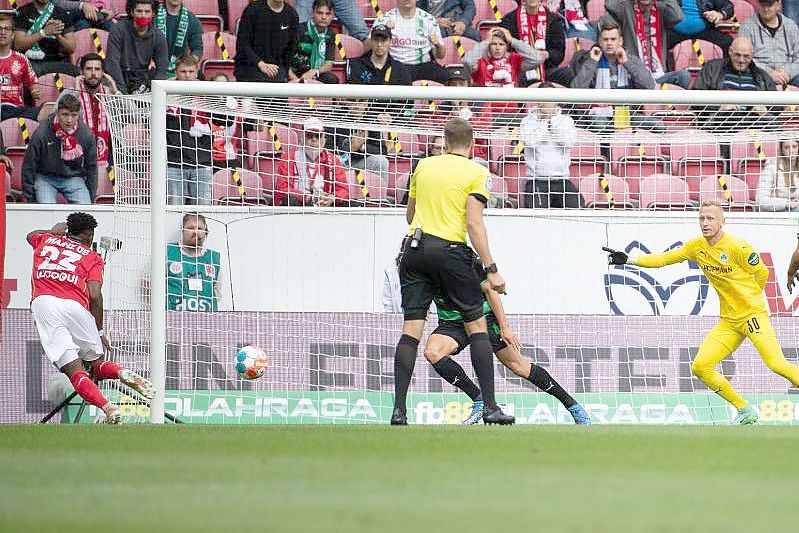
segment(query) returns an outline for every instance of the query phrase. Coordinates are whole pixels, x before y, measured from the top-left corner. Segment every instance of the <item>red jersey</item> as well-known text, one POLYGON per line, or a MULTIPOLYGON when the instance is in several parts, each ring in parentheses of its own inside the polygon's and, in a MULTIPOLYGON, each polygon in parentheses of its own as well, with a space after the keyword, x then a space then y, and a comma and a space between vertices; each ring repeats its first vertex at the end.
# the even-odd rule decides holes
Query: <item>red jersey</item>
POLYGON ((75 300, 89 310, 89 295, 87 281, 96 281, 102 284, 104 264, 99 255, 82 244, 64 237, 46 233, 31 236, 31 244, 34 249, 32 275, 32 300, 41 295, 50 295, 60 298, 75 300))
POLYGON ((24 106, 23 94, 25 86, 29 87, 37 82, 37 78, 26 56, 16 51, 11 51, 9 55, 0 59, 0 103, 12 105, 16 107, 20 107, 24 106))

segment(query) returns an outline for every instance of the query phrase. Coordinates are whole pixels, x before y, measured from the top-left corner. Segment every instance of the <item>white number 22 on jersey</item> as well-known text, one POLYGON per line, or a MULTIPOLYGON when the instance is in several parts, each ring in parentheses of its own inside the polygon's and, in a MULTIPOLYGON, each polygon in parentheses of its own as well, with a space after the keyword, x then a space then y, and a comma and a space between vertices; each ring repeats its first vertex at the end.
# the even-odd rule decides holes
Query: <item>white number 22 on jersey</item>
POLYGON ((39 270, 52 270, 74 272, 76 269, 76 263, 83 257, 79 254, 69 250, 64 250, 51 246, 43 246, 40 256, 45 257, 45 259, 38 267, 39 270))

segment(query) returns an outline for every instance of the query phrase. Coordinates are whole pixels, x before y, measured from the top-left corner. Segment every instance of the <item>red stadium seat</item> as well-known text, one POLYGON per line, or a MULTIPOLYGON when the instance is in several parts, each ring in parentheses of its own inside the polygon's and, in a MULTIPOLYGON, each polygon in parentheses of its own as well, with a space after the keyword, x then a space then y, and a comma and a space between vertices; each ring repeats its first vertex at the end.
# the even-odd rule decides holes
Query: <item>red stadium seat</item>
POLYGON ((442 66, 463 66, 463 56, 471 50, 478 42, 466 37, 451 36, 443 38, 443 43, 445 47, 445 57, 435 60, 442 66))
POLYGON ((580 178, 579 183, 579 191, 585 202, 586 207, 591 208, 634 208, 638 205, 632 200, 627 183, 620 177, 609 175, 593 175, 580 178), (603 186, 603 183, 607 183, 607 192, 603 186))
POLYGON ((220 14, 219 9, 218 0, 183 0, 183 5, 197 17, 202 26, 204 32, 214 32, 223 30, 223 20, 220 14))
POLYGON ((605 5, 605 0, 589 0, 586 7, 586 16, 589 21, 596 21, 606 14, 605 5))
POLYGON ((350 199, 370 207, 390 206, 394 205, 394 200, 389 197, 388 190, 388 185, 384 183, 379 175, 365 170, 351 169, 347 171, 350 199), (359 177, 363 179, 363 183, 359 183, 359 177))
POLYGON ((716 198, 722 200, 728 204, 730 210, 740 210, 747 211, 754 210, 755 206, 749 199, 746 183, 742 180, 733 176, 720 175, 718 176, 709 176, 702 179, 699 188, 699 196, 700 202, 706 199, 716 198))
POLYGON ((409 190, 410 175, 407 171, 406 173, 396 174, 389 174, 395 176, 394 197, 397 204, 401 204, 402 200, 409 190))
POLYGON ((298 145, 298 135, 296 131, 283 124, 275 123, 263 131, 259 130, 247 132, 246 148, 246 152, 251 159, 251 166, 256 168, 256 162, 253 157, 258 154, 273 155, 278 155, 291 148, 296 148, 298 145))
POLYGON ((72 64, 79 64, 80 58, 89 53, 99 53, 104 59, 107 50, 108 32, 101 29, 89 28, 75 32, 76 47, 71 56, 72 64))
POLYGON ((563 66, 568 66, 576 52, 583 50, 588 51, 595 43, 591 39, 574 37, 565 39, 565 53, 564 58, 560 65, 563 66))
POLYGON ((349 35, 343 34, 336 34, 334 38, 335 51, 334 52, 334 62, 343 62, 349 59, 360 57, 364 51, 363 43, 357 39, 349 35))
POLYGON ((778 150, 778 140, 767 140, 759 139, 753 135, 751 139, 732 142, 730 148, 731 164, 731 172, 745 181, 748 188, 750 202, 755 200, 760 175, 768 158, 776 157, 778 150))
POLYGON ((263 198, 264 194, 261 177, 254 172, 244 169, 224 169, 216 172, 213 177, 213 200, 214 204, 224 204, 249 205, 266 203, 263 198))
POLYGON ((596 134, 587 130, 577 128, 577 143, 571 148, 570 155, 571 161, 569 174, 573 177, 578 177, 601 173, 605 174, 611 172, 606 158, 602 154, 599 140, 596 134))
POLYGON ((200 69, 205 79, 209 79, 214 74, 220 72, 225 73, 231 82, 235 79, 234 71, 235 67, 234 59, 236 52, 236 36, 230 34, 226 32, 206 32, 202 34, 203 48, 203 57, 200 63, 200 69))
POLYGON ((75 77, 66 74, 52 73, 38 77, 38 83, 42 91, 42 102, 55 102, 62 91, 66 89, 73 89, 75 86, 75 77))
POLYGON ((665 172, 667 164, 667 160, 662 154, 659 136, 644 130, 622 130, 614 133, 610 141, 612 173, 628 180, 633 195, 638 194, 637 181, 629 179, 652 175, 665 172))
MULTIPOLYGON (((22 128, 18 119, 6 119, 0 123, 0 129, 6 150, 6 156, 12 161, 11 184, 12 191, 19 192, 22 190, 22 167, 28 143, 23 134, 22 128)), ((23 123, 27 134, 27 139, 34 133, 39 123, 31 120, 23 119, 23 123)))
POLYGON ((753 5, 746 0, 731 0, 734 8, 734 12, 733 17, 724 20, 716 26, 719 28, 728 30, 731 33, 737 34, 740 24, 755 14, 753 5))
POLYGON ((134 123, 124 125, 121 133, 124 145, 128 149, 134 149, 149 150, 150 148, 149 132, 148 125, 141 123, 134 123))
POLYGON ((725 172, 725 162, 721 157, 719 144, 716 138, 709 133, 696 130, 685 130, 674 134, 666 135, 666 145, 670 146, 671 172, 685 179, 692 194, 692 199, 698 199, 699 181, 704 177, 709 176, 714 177, 725 172))
POLYGON ((691 198, 690 192, 687 183, 679 177, 666 174, 658 174, 646 177, 640 179, 639 204, 642 209, 668 209, 683 210, 695 208, 696 204, 691 198))
POLYGON ((520 207, 533 207, 530 205, 526 205, 525 197, 519 193, 525 191, 525 185, 528 179, 526 176, 526 166, 524 161, 519 159, 507 160, 500 164, 500 175, 503 181, 507 197, 512 200, 517 202, 520 207))
POLYGON ((368 25, 370 25, 375 19, 393 9, 396 7, 396 0, 356 0, 356 3, 361 13, 368 25))
POLYGON ((716 44, 701 39, 693 40, 688 39, 681 42, 676 45, 673 50, 675 71, 686 69, 693 71, 698 71, 706 62, 724 57, 722 51, 716 44), (698 48, 698 52, 695 50, 694 45, 698 48))
POLYGON ((473 26, 480 31, 481 39, 485 39, 488 32, 492 26, 498 25, 503 16, 517 9, 518 5, 514 0, 495 0, 493 3, 489 0, 479 0, 475 3, 476 13, 473 22, 473 26))
POLYGON ((237 34, 238 30, 238 22, 242 15, 245 9, 249 4, 251 0, 227 0, 227 5, 228 9, 227 14, 227 23, 226 25, 227 31, 233 34, 237 34))
POLYGON ((112 184, 109 177, 109 167, 106 165, 98 162, 97 196, 95 202, 99 204, 112 204, 115 200, 115 195, 112 184))

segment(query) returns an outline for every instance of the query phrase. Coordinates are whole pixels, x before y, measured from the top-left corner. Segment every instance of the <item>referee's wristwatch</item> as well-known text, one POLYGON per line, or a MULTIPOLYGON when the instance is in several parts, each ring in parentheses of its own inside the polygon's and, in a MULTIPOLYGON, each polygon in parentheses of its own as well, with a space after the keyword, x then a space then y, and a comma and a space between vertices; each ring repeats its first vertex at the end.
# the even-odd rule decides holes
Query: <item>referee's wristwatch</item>
POLYGON ((485 269, 486 273, 497 273, 498 271, 498 269, 496 264, 495 262, 490 265, 486 266, 485 269))

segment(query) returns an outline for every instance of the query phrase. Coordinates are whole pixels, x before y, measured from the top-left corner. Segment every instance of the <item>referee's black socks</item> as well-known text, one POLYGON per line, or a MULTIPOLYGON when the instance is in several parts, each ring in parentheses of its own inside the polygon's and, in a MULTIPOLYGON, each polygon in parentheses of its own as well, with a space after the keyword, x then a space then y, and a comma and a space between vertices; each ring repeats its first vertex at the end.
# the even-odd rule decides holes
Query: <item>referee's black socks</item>
POLYGON ((395 353, 394 369, 395 387, 395 392, 394 409, 400 408, 404 413, 406 409, 406 399, 414 368, 417 355, 419 341, 411 336, 403 334, 398 343, 395 353))
POLYGON ((481 399, 481 391, 467 375, 463 367, 449 356, 445 356, 437 362, 432 365, 435 370, 444 380, 460 389, 469 396, 472 401, 477 401, 481 399))
POLYGON ((478 379, 483 398, 484 403, 487 410, 497 407, 494 392, 493 351, 489 339, 488 334, 484 332, 472 334, 469 339, 471 358, 472 364, 478 379))
POLYGON ((545 369, 532 364, 529 379, 533 384, 543 391, 557 398, 563 405, 567 409, 571 407, 577 403, 545 369))

